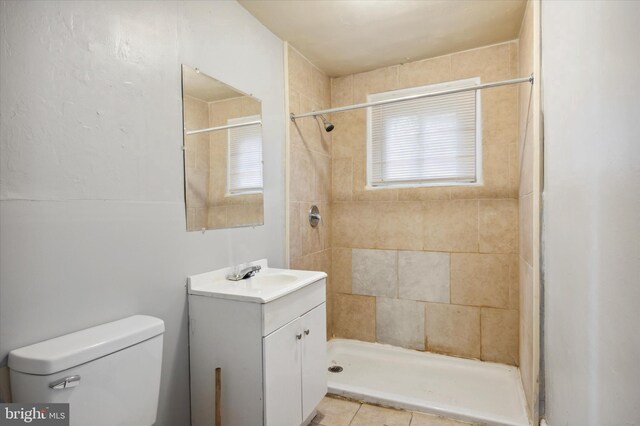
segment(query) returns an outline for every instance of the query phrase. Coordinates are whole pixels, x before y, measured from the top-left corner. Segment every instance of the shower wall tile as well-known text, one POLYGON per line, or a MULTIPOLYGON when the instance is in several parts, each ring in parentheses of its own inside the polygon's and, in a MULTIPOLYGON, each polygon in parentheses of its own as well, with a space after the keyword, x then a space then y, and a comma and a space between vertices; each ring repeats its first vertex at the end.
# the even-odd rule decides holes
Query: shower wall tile
POLYGON ((367 101, 367 95, 374 93, 384 92, 397 88, 398 84, 398 65, 378 69, 371 71, 353 75, 353 103, 362 103, 367 101))
MULTIPOLYGON (((480 327, 481 307, 517 312, 522 297, 519 284, 520 267, 518 261, 519 241, 517 197, 521 176, 518 139, 520 114, 517 107, 523 96, 515 87, 487 90, 482 93, 483 149, 483 184, 478 186, 445 186, 410 188, 366 189, 366 110, 359 110, 332 114, 331 121, 337 126, 331 134, 331 232, 333 291, 336 298, 349 295, 375 295, 380 305, 372 317, 378 328, 378 339, 413 348, 404 331, 398 337, 386 332, 387 325, 406 330, 415 315, 389 314, 405 302, 426 305, 425 335, 431 342, 426 349, 466 357, 481 357, 481 347, 487 354, 514 363, 508 356, 519 339, 518 333, 504 333, 505 342, 494 343, 495 334, 490 321, 484 329, 487 334, 483 341, 480 327), (387 252, 387 263, 377 260, 366 267, 362 267, 369 252, 387 252), (376 271, 363 279, 364 270, 376 271), (398 260, 393 262, 394 251, 398 260)), ((482 48, 331 79, 331 107, 337 107, 365 101, 368 94, 479 76, 483 82, 509 78, 517 74, 518 42, 509 42, 482 48)), ((334 299, 334 327, 339 328, 337 303, 334 299)), ((297 102, 305 102, 311 95, 304 93, 297 102)), ((327 153, 311 146, 313 153, 327 153)), ((306 128, 300 142, 304 145, 306 128)), ((483 315, 488 318, 493 311, 483 315)))
POLYGON ((494 45, 452 54, 451 59, 452 73, 453 79, 461 79, 475 77, 480 77, 482 82, 489 82, 504 79, 508 79, 510 75, 510 43, 504 43, 502 44, 494 45))
POLYGON ((378 296, 396 297, 398 292, 397 273, 397 251, 391 250, 373 250, 353 249, 352 254, 352 290, 354 294, 378 296))
POLYGON ((519 221, 520 225, 519 229, 520 241, 520 252, 522 257, 529 265, 533 265, 533 216, 533 196, 530 194, 520 198, 519 207, 519 221))
POLYGON ((497 200, 479 200, 479 246, 480 252, 487 253, 518 253, 518 201, 514 199, 501 199, 497 200))
POLYGON ((475 307, 427 303, 426 308, 426 331, 427 349, 430 351, 472 358, 479 358, 481 354, 480 321, 480 308, 475 307))
POLYGON ((501 254, 480 254, 452 253, 451 258, 451 303, 463 305, 508 308, 509 302, 510 256, 501 254))
POLYGON ((376 248, 389 249, 421 250, 422 246, 422 238, 421 233, 423 221, 423 211, 421 203, 415 202, 400 203, 379 203, 374 207, 376 214, 376 248))
POLYGON ((504 363, 512 365, 518 365, 518 339, 519 317, 518 311, 488 308, 481 308, 481 360, 504 363))
POLYGON ((335 292, 340 293, 352 293, 352 249, 344 248, 332 248, 332 268, 335 292))
POLYGON ((450 253, 411 251, 400 251, 398 254, 398 266, 399 298, 432 302, 450 303, 450 253))
POLYGON ((401 87, 415 87, 438 83, 452 80, 451 65, 451 56, 442 56, 436 58, 406 63, 399 66, 398 71, 398 85, 401 87))
POLYGON ((519 130, 518 127, 518 112, 517 108, 518 100, 518 86, 505 86, 484 91, 481 95, 481 100, 483 120, 482 122, 483 140, 483 145, 496 144, 510 144, 517 140, 519 130))
POLYGON ((331 117, 336 128, 332 132, 332 140, 333 148, 332 155, 337 158, 346 157, 357 157, 362 155, 363 159, 366 154, 366 147, 365 143, 366 137, 366 114, 362 109, 335 114, 331 117))
POLYGON ((393 299, 382 297, 378 297, 376 301, 376 340, 379 342, 403 347, 412 349, 425 350, 425 311, 423 303, 410 300, 393 299))
POLYGON ((333 158, 333 170, 332 187, 333 199, 337 201, 352 201, 353 185, 353 172, 352 157, 333 158))
POLYGON ((465 252, 478 252, 478 200, 433 200, 424 203, 424 219, 423 249, 434 251, 465 252))
POLYGON ((331 81, 331 107, 339 107, 353 104, 353 75, 349 75, 344 77, 332 78, 331 81))
POLYGON ((315 183, 313 166, 312 153, 307 150, 295 147, 291 147, 290 153, 292 162, 291 167, 291 176, 290 195, 291 201, 313 201, 315 183))
POLYGON ((334 331, 335 337, 353 339, 364 341, 374 342, 376 338, 376 298, 369 296, 335 294, 334 299, 334 331))

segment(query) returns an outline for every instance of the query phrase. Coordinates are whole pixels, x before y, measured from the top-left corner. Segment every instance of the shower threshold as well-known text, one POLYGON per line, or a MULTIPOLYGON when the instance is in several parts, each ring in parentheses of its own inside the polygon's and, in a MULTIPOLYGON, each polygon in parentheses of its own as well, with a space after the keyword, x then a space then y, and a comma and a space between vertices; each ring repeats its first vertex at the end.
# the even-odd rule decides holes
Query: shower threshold
POLYGON ((337 366, 343 367, 341 372, 327 372, 329 393, 376 404, 440 415, 465 421, 500 426, 526 426, 530 424, 526 412, 525 398, 518 368, 501 364, 485 362, 410 350, 387 345, 340 339, 334 339, 328 342, 328 367, 337 366))

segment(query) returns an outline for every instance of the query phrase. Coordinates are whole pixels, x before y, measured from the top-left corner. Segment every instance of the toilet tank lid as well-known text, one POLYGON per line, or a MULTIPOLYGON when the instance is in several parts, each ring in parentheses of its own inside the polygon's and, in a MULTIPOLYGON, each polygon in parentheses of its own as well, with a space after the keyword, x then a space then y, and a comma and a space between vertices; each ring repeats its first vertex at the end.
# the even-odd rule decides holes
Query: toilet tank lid
POLYGON ((30 374, 41 375, 52 374, 96 359, 134 345, 164 333, 164 322, 160 319, 154 317, 142 315, 137 315, 82 330, 10 351, 8 359, 8 365, 10 369, 30 374))

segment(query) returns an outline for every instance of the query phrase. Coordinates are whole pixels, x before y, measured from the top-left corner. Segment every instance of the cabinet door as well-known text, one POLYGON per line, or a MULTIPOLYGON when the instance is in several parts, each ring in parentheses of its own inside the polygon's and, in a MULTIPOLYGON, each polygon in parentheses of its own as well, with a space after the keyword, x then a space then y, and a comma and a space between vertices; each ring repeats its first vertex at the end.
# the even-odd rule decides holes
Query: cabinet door
POLYGON ((327 357, 326 353, 327 349, 326 334, 326 303, 323 303, 306 314, 301 317, 303 333, 302 345, 302 417, 305 421, 311 413, 315 409, 327 392, 327 357))
POLYGON ((264 364, 265 426, 297 426, 301 424, 302 420, 301 349, 301 342, 303 334, 300 317, 263 338, 264 364))

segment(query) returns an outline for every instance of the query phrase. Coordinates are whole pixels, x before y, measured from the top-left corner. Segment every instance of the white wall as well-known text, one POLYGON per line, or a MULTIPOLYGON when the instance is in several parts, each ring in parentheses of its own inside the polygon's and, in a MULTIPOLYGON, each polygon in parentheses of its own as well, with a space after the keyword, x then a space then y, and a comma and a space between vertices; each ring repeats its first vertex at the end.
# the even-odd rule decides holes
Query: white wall
POLYGON ((188 425, 189 410, 187 326, 185 276, 264 256, 274 265, 284 266, 284 79, 282 42, 235 2, 111 2, 16 2, 0 3, 0 90, 2 94, 0 131, 0 358, 5 366, 8 350, 139 312, 162 317, 166 325, 159 425, 188 425), (184 62, 263 100, 265 193, 265 226, 254 228, 187 233, 185 229, 180 72, 180 64, 184 62))
POLYGON ((542 4, 542 39, 545 141, 545 169, 543 250, 545 283, 545 320, 546 416, 551 426, 568 425, 618 426, 640 424, 640 308, 640 68, 640 2, 632 1, 547 1, 542 4))

